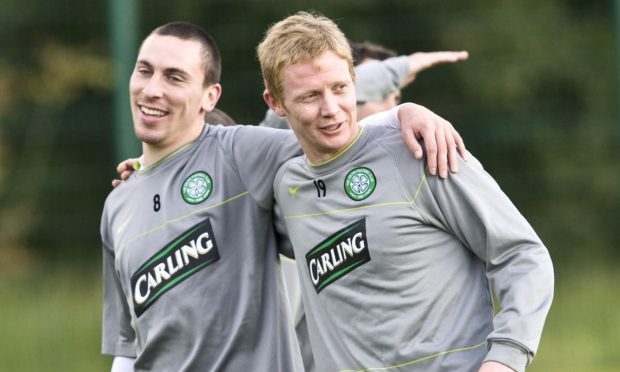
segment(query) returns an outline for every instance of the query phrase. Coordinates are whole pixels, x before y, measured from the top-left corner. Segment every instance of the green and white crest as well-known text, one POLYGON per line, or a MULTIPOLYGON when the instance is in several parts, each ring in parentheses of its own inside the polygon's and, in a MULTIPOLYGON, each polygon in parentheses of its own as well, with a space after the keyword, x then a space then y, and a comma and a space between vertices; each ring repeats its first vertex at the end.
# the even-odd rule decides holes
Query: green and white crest
POLYGON ((365 199, 372 194, 376 187, 376 179, 374 173, 369 168, 363 167, 358 167, 349 172, 345 178, 344 187, 347 194, 352 200, 359 201, 365 199))
POLYGON ((205 171, 199 171, 190 175, 183 183, 181 189, 182 196, 185 201, 190 204, 197 204, 202 202, 210 196, 213 186, 211 177, 205 171))

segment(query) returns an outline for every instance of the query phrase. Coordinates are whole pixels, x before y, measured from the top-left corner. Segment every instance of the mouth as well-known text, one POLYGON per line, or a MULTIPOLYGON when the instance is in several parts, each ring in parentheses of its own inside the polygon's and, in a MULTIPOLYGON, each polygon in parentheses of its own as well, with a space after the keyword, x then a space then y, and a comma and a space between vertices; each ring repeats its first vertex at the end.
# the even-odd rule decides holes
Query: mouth
POLYGON ((338 123, 330 125, 320 128, 321 131, 329 133, 338 131, 342 125, 344 123, 340 122, 342 123, 338 123))
POLYGON ((162 117, 167 115, 169 113, 166 111, 148 107, 142 105, 138 105, 139 108, 142 113, 147 116, 156 117, 162 117))

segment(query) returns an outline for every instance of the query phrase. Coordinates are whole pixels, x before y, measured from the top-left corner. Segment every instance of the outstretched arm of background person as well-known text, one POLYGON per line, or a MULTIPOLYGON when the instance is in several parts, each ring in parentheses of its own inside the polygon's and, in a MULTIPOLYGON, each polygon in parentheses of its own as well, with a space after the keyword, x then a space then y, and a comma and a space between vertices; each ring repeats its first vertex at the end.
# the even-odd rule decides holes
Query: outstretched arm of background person
POLYGON ((418 73, 422 71, 438 64, 449 63, 454 63, 466 60, 469 56, 468 51, 439 51, 435 52, 416 52, 409 55, 409 73, 404 81, 401 82, 401 89, 412 83, 415 79, 418 73))

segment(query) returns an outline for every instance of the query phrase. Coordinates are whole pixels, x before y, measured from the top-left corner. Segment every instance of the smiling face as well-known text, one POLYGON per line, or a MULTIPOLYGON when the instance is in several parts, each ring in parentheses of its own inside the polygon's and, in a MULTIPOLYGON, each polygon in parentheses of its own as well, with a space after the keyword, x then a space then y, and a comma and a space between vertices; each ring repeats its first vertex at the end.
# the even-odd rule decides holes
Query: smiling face
POLYGON ((279 103, 266 90, 264 97, 269 106, 280 116, 286 116, 300 143, 306 155, 311 162, 316 163, 326 161, 353 142, 360 130, 356 120, 356 103, 354 86, 348 62, 332 52, 327 52, 313 61, 304 61, 293 64, 284 68, 281 75, 283 97, 279 103))
POLYGON ((204 125, 203 119, 205 112, 212 110, 219 98, 221 88, 218 84, 204 85, 205 76, 204 61, 201 55, 201 45, 198 41, 181 39, 174 36, 166 36, 151 34, 142 44, 129 84, 131 108, 136 136, 143 142, 143 149, 145 156, 162 157, 198 137, 204 125))

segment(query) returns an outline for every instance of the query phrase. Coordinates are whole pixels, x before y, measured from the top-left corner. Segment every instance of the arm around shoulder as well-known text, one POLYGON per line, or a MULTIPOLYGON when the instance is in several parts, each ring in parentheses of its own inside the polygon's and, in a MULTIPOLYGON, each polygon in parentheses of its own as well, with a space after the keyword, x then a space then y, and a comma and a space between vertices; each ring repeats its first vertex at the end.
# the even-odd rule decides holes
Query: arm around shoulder
POLYGON ((422 159, 424 151, 419 141, 423 140, 427 155, 427 164, 431 175, 436 175, 438 170, 440 178, 446 178, 449 171, 453 173, 458 172, 458 155, 467 161, 467 151, 460 135, 454 128, 451 123, 423 106, 412 103, 404 103, 390 110, 372 115, 359 122, 364 125, 384 125, 390 128, 400 128, 403 140, 411 153, 418 159, 422 159))

